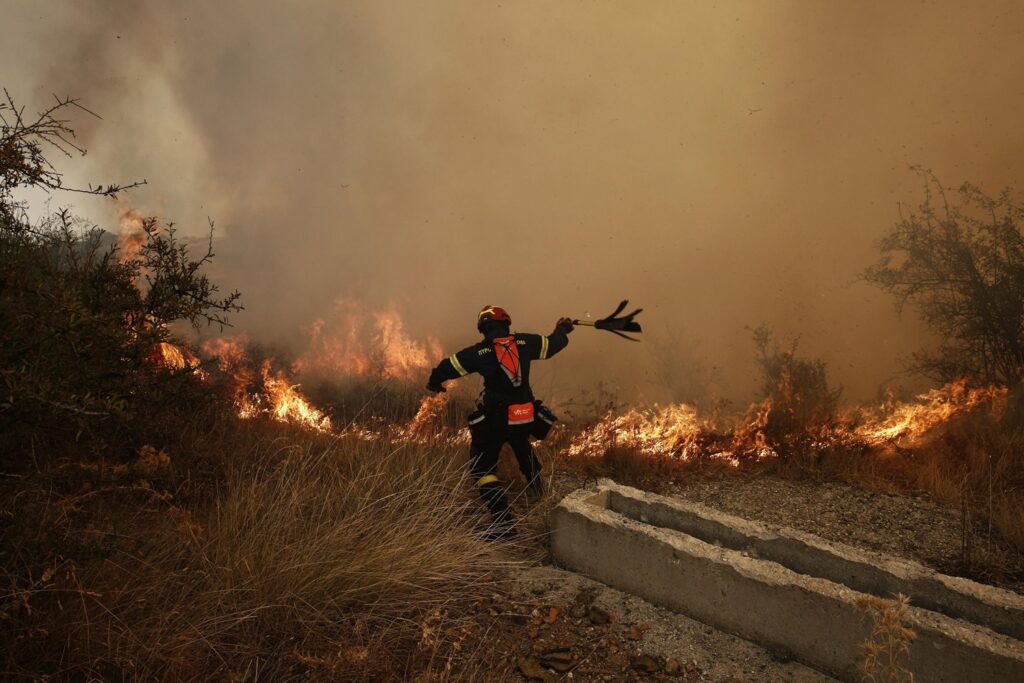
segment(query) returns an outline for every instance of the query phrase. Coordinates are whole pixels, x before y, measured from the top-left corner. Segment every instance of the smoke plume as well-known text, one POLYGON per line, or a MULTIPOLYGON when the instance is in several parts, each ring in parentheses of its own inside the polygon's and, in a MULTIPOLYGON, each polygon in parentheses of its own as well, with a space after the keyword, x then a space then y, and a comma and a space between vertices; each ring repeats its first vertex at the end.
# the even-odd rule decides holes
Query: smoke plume
MULTIPOLYGON (((765 322, 808 354, 824 358, 850 398, 871 397, 899 371, 899 356, 929 341, 912 316, 897 317, 890 299, 855 278, 875 257, 877 239, 897 218, 898 201, 919 202, 922 189, 907 165, 922 163, 950 185, 969 179, 995 192, 1024 178, 1024 128, 1020 124, 1024 77, 1024 7, 1019 2, 882 2, 557 3, 201 2, 80 1, 6 4, 0 80, 29 109, 42 107, 54 93, 74 95, 105 118, 77 122, 90 156, 67 165, 70 181, 105 182, 145 177, 151 183, 128 198, 134 208, 175 220, 187 234, 202 236, 209 216, 218 224, 216 277, 243 292, 246 308, 237 325, 254 337, 290 344, 341 297, 381 311, 395 305, 413 335, 438 338, 449 352, 474 340, 474 315, 486 303, 508 307, 519 330, 548 332, 558 316, 603 315, 626 296, 645 308, 646 344, 630 344, 594 330, 578 330, 566 355, 540 373, 538 393, 567 392, 602 378, 628 392, 664 398, 657 385, 677 340, 686 363, 722 396, 747 397, 755 386, 750 328, 765 322)), ((116 207, 99 203, 81 208, 100 223, 116 223, 116 207)))

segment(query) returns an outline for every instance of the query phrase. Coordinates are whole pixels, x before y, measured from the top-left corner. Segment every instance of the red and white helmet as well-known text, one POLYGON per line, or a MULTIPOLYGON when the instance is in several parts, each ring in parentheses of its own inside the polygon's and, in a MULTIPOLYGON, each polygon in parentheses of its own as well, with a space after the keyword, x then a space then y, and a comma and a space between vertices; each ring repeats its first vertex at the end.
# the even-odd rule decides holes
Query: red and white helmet
POLYGON ((477 329, 482 332, 483 328, 488 322, 495 321, 502 322, 511 326, 511 318, 507 311, 501 307, 488 305, 481 310, 478 316, 477 329))

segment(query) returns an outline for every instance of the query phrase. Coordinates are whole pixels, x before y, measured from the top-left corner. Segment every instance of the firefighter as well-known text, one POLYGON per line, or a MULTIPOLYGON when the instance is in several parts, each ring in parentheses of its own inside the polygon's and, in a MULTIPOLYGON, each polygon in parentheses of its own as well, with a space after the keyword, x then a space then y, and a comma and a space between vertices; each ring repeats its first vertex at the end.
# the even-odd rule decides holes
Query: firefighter
POLYGON ((510 444, 531 491, 539 496, 544 490, 541 465, 530 443, 531 436, 542 439, 557 418, 533 396, 529 383, 531 362, 553 357, 567 346, 574 323, 569 317, 559 319, 553 332, 547 336, 511 332, 511 317, 503 308, 488 305, 478 314, 477 327, 484 339, 443 360, 432 370, 426 388, 434 393, 446 391, 443 383, 476 372, 484 377, 484 390, 476 411, 468 417, 471 436, 469 469, 485 504, 492 515, 493 523, 488 531, 488 538, 508 538, 515 535, 515 527, 502 485, 495 473, 501 449, 506 442, 510 444))

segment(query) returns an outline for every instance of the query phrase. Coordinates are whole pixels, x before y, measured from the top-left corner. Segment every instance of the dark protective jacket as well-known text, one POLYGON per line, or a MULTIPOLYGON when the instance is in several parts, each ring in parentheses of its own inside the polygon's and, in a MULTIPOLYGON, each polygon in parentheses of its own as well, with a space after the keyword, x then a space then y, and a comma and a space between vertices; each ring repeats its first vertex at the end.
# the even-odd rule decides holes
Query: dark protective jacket
POLYGON ((568 345, 568 335, 557 330, 546 336, 527 333, 514 333, 512 336, 518 349, 518 358, 521 369, 521 381, 517 387, 504 370, 498 358, 493 341, 483 340, 456 353, 440 362, 430 375, 429 384, 435 386, 444 381, 455 379, 476 372, 484 377, 483 406, 488 411, 509 405, 529 402, 534 399, 529 382, 531 361, 551 358, 568 345))

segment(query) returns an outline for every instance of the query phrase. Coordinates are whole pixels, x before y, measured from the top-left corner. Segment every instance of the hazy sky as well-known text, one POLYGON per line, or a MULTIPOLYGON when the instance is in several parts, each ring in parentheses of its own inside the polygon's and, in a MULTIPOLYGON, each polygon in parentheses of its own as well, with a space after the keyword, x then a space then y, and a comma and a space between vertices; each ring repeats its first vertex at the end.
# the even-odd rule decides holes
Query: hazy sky
MULTIPOLYGON (((755 378, 749 327, 765 321, 785 337, 800 335, 805 352, 826 358, 851 399, 870 397, 899 370, 899 356, 926 341, 912 317, 897 318, 889 298, 854 279, 875 258, 877 240, 897 218, 897 203, 921 200, 920 182, 907 165, 930 166, 948 186, 970 180, 992 190, 1021 185, 1024 162, 1024 4, 1017 2, 252 2, 0 1, 6 30, 0 48, 0 83, 31 110, 46 104, 54 93, 78 96, 104 120, 78 122, 90 155, 66 167, 72 180, 101 182, 145 177, 151 185, 129 196, 132 206, 176 220, 189 234, 202 234, 209 215, 219 227, 217 274, 226 284, 242 289, 247 310, 238 324, 262 339, 289 340, 340 295, 356 296, 373 308, 394 300, 416 334, 433 333, 452 348, 473 341, 475 312, 486 303, 509 307, 519 329, 548 330, 558 315, 602 314, 624 296, 646 308, 647 344, 632 345, 586 329, 574 334, 575 352, 543 375, 544 386, 562 390, 601 375, 629 389, 646 385, 653 346, 679 343, 720 368, 720 391, 746 397, 755 378)), ((114 224, 114 206, 79 204, 95 220, 114 224)))

